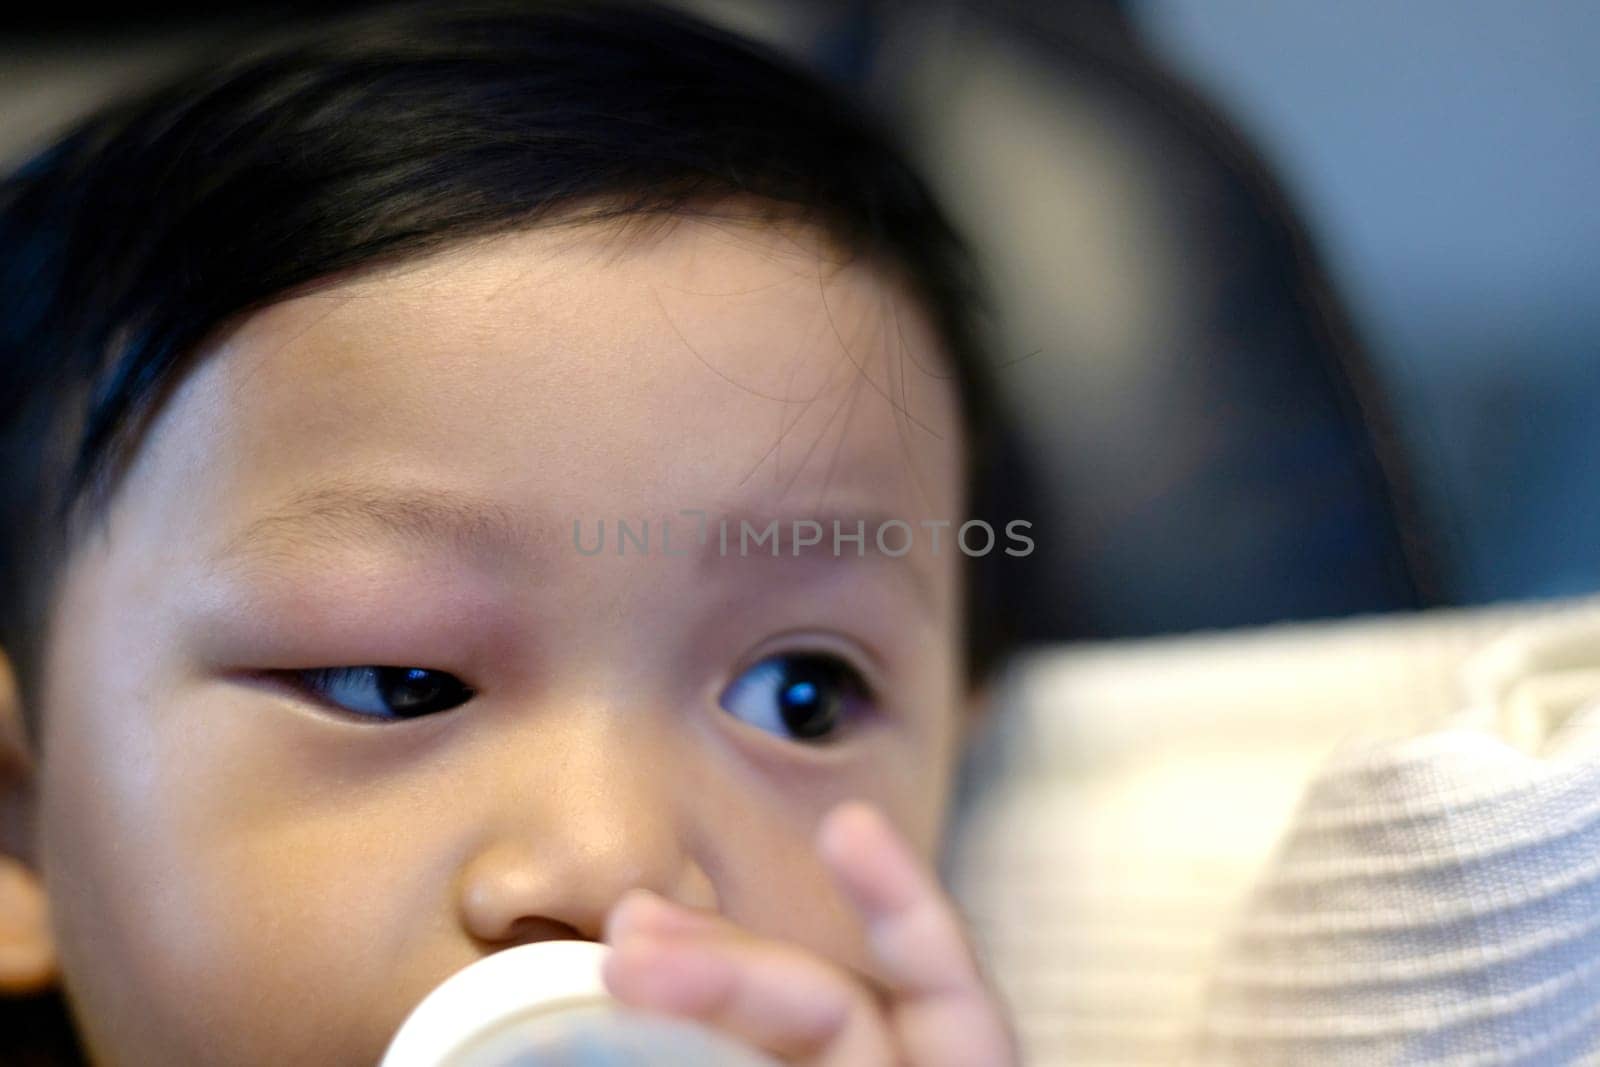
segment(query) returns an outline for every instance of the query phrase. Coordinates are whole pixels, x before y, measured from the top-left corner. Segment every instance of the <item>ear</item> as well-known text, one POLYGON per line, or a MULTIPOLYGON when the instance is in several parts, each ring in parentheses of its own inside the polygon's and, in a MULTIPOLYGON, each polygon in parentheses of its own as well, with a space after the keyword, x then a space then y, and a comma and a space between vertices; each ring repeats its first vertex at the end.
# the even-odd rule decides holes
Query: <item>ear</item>
POLYGON ((57 963, 43 881, 30 865, 35 769, 25 735, 20 698, 10 658, 0 649, 0 996, 34 994, 51 988, 57 981, 57 963))

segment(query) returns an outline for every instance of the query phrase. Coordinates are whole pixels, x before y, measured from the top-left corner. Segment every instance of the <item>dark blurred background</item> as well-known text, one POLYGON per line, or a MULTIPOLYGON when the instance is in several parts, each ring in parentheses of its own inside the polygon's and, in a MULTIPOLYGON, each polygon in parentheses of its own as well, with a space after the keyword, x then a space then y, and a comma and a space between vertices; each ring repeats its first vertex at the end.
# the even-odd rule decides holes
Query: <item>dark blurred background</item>
MULTIPOLYGON (((1600 73, 1600 7, 1586 2, 1223 0, 788 3, 781 0, 683 0, 686 5, 798 55, 893 120, 986 258, 999 300, 993 328, 1004 384, 1023 417, 1040 553, 1014 601, 1032 639, 1131 635, 1594 592, 1600 576, 1600 304, 1592 293, 1600 273, 1600 73)), ((227 39, 351 5, 242 5, 154 4, 106 13, 89 4, 59 3, 11 15, 0 33, 0 161, 13 164, 72 116, 227 39)))

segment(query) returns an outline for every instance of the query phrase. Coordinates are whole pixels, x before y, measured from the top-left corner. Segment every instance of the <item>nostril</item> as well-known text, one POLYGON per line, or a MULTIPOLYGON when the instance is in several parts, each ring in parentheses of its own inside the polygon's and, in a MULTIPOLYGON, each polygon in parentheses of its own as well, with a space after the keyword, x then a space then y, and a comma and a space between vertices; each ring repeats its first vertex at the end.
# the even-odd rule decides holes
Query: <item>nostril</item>
POLYGON ((566 922, 538 916, 522 916, 507 924, 502 935, 493 939, 477 938, 488 951, 496 951, 516 945, 551 940, 596 940, 597 938, 566 922))

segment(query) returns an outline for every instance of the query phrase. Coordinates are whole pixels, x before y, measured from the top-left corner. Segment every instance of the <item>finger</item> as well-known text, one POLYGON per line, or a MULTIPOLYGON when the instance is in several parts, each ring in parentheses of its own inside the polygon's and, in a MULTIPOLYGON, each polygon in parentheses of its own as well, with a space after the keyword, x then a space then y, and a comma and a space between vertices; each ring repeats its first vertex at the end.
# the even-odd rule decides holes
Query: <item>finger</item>
POLYGON ((875 1067, 895 1063, 893 1042, 879 1007, 865 987, 847 973, 800 948, 747 935, 730 937, 723 931, 673 936, 636 930, 617 940, 602 969, 607 988, 624 1004, 699 1021, 789 1063, 820 1067, 875 1067))
POLYGON ((845 803, 830 811, 818 828, 818 850, 846 896, 862 916, 889 991, 900 997, 935 995, 970 986, 976 978, 976 967, 955 914, 937 883, 875 808, 861 803, 845 803))
POLYGON ((646 889, 636 887, 623 895, 607 915, 603 935, 605 943, 615 945, 621 940, 638 933, 677 935, 715 932, 731 936, 740 931, 738 927, 715 913, 674 903, 646 889))
POLYGON ((890 1022, 908 1061, 923 1067, 1015 1063, 1015 1044, 1000 1005, 987 986, 954 907, 934 877, 881 814, 866 804, 850 802, 831 810, 818 828, 818 850, 845 894, 863 917, 868 944, 891 999, 890 1022))

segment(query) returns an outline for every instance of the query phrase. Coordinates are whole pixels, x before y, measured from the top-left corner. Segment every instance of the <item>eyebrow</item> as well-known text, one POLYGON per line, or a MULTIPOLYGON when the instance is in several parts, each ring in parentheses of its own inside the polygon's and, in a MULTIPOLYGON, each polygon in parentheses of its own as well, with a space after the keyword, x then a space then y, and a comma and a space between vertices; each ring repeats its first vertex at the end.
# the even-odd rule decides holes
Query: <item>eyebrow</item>
MULTIPOLYGON (((307 539, 365 545, 377 534, 424 551, 442 551, 489 566, 520 557, 549 562, 557 552, 562 523, 553 521, 537 527, 528 525, 511 509, 492 499, 438 486, 393 486, 337 479, 302 490, 233 534, 207 562, 217 568, 288 558, 307 544, 307 539)), ((934 584, 917 551, 898 558, 877 552, 873 533, 891 516, 871 511, 791 512, 729 511, 707 516, 706 541, 695 554, 702 572, 730 564, 763 561, 768 566, 805 569, 827 559, 891 573, 908 584, 918 600, 931 612, 938 604, 934 584), (760 534, 776 521, 783 544, 778 555, 753 542, 748 556, 738 554, 743 522, 760 534), (809 520, 822 525, 822 539, 797 556, 791 547, 794 523, 809 520), (851 537, 862 523, 867 551, 859 557, 846 545, 838 555, 831 555, 834 521, 851 537), (728 551, 722 554, 718 521, 726 522, 728 551)), ((953 552, 953 530, 945 530, 944 549, 953 552)), ((659 534, 661 519, 652 521, 659 534)), ((927 531, 917 530, 918 543, 927 531)))
POLYGON ((545 556, 551 548, 551 537, 525 525, 511 510, 490 499, 439 487, 408 487, 401 489, 347 481, 326 482, 293 495, 287 501, 234 534, 210 560, 212 564, 277 557, 293 546, 303 546, 308 535, 327 540, 365 544, 375 532, 423 550, 441 551, 486 562, 521 555, 545 556))
MULTIPOLYGON (((934 582, 923 563, 922 553, 914 551, 898 557, 876 551, 875 534, 882 524, 895 518, 884 512, 847 510, 820 512, 769 512, 729 511, 707 519, 706 542, 698 556, 702 570, 709 571, 723 564, 762 561, 774 567, 787 561, 789 567, 815 565, 820 561, 833 561, 890 574, 906 582, 919 601, 929 612, 936 610, 937 600, 934 582), (821 539, 797 555, 792 547, 795 522, 813 521, 822 527, 821 539), (853 546, 856 530, 862 531, 865 550, 860 557, 848 546, 833 554, 834 523, 853 546), (772 523, 778 524, 779 553, 753 542, 756 535, 764 534, 772 523), (745 522, 752 528, 749 554, 740 556, 741 536, 745 522), (727 553, 721 551, 721 528, 711 522, 713 518, 726 524, 727 553)), ((942 534, 943 551, 955 551, 953 525, 942 534)), ((917 544, 928 536, 927 531, 910 522, 917 544)))

